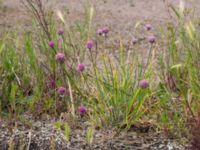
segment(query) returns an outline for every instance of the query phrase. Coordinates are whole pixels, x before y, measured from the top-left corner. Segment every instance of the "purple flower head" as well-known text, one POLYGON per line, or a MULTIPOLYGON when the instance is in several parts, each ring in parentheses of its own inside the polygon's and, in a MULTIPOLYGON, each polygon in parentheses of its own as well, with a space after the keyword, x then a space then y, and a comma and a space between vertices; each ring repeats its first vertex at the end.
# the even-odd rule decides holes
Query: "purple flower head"
POLYGON ((134 36, 132 39, 132 43, 133 45, 137 44, 138 40, 138 38, 137 40, 134 36))
POLYGON ((77 71, 81 72, 84 71, 85 67, 86 66, 82 63, 78 65, 77 71))
POLYGON ((102 30, 101 28, 97 30, 97 34, 100 35, 104 34, 103 33, 103 28, 102 30))
POLYGON ((105 27, 102 29, 103 33, 103 34, 107 35, 109 32, 110 31, 108 27, 105 27))
POLYGON ((152 29, 152 25, 150 24, 145 24, 144 27, 147 31, 150 31, 152 29))
POLYGON ((154 35, 150 35, 148 38, 149 43, 153 44, 154 43, 156 42, 156 37, 154 35))
POLYGON ((88 40, 86 44, 86 48, 91 49, 92 49, 93 45, 93 41, 92 40, 88 40))
POLYGON ((52 40, 48 42, 48 45, 52 48, 54 48, 55 44, 53 40, 52 40))
POLYGON ((60 52, 56 54, 56 60, 61 63, 63 63, 65 60, 65 54, 60 52))
POLYGON ((85 107, 84 106, 80 106, 78 109, 79 112, 81 116, 85 114, 87 111, 85 107))
POLYGON ((58 34, 61 35, 65 34, 64 33, 64 32, 63 28, 59 28, 58 30, 58 34))
POLYGON ((143 89, 147 89, 145 88, 149 87, 149 81, 145 79, 141 80, 139 83, 139 87, 143 89))
POLYGON ((59 87, 58 90, 58 94, 60 95, 64 95, 66 92, 66 88, 64 87, 59 87))

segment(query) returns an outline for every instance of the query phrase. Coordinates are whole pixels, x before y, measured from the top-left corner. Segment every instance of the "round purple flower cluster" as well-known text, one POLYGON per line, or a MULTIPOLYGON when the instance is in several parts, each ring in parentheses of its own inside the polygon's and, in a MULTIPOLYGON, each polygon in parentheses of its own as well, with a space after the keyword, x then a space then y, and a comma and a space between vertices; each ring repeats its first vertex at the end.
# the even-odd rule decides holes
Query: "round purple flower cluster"
POLYGON ((149 37, 148 35, 148 39, 149 43, 153 44, 154 43, 156 42, 156 37, 154 35, 150 35, 149 37))
POLYGON ((150 24, 145 24, 144 27, 147 31, 150 31, 152 29, 152 25, 150 24))
POLYGON ((86 44, 86 48, 88 49, 92 49, 93 45, 93 41, 92 40, 88 40, 86 44))
POLYGON ((59 36, 60 35, 63 35, 64 33, 64 32, 63 28, 59 28, 57 32, 59 36))
POLYGON ((48 45, 52 48, 54 48, 55 44, 56 43, 52 40, 48 42, 48 45))
POLYGON ((97 34, 101 36, 103 34, 103 30, 101 28, 97 30, 97 34))
POLYGON ((86 66, 82 63, 80 63, 77 68, 77 71, 80 72, 84 71, 85 67, 86 66))
POLYGON ((60 95, 64 95, 66 92, 66 88, 61 86, 61 87, 58 88, 58 94, 60 95))
POLYGON ((65 54, 60 52, 56 54, 56 60, 61 63, 63 63, 65 60, 65 54))
POLYGON ((84 106, 80 106, 78 109, 79 112, 82 117, 87 111, 85 107, 84 106))
POLYGON ((108 27, 102 27, 104 28, 99 28, 97 31, 98 36, 99 35, 102 35, 107 36, 107 35, 109 32, 110 31, 108 27))
POLYGON ((138 40, 138 38, 137 40, 134 36, 131 41, 133 45, 137 44, 138 40))
POLYGON ((141 80, 139 83, 139 87, 143 89, 147 89, 145 88, 149 87, 149 81, 145 79, 141 80))
POLYGON ((110 31, 108 27, 104 27, 103 29, 102 27, 103 34, 107 35, 109 32, 110 31))

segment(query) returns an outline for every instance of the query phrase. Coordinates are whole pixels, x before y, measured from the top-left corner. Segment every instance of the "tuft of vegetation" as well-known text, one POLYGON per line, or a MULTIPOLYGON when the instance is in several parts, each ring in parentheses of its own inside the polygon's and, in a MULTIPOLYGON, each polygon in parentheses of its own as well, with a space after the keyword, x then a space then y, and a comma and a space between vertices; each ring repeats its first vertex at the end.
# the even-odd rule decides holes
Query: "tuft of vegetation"
MULTIPOLYGON (((128 50, 124 46, 123 39, 119 39, 118 47, 114 52, 110 53, 112 45, 108 47, 105 41, 110 38, 110 29, 106 27, 99 28, 96 33, 93 26, 93 20, 95 12, 94 7, 88 4, 85 10, 85 19, 70 27, 65 20, 65 13, 58 11, 56 15, 51 13, 44 6, 41 0, 24 0, 23 4, 33 17, 33 25, 30 33, 26 33, 20 37, 16 34, 10 33, 6 33, 0 40, 0 116, 17 121, 23 114, 28 112, 36 117, 40 117, 44 114, 48 114, 52 117, 58 118, 64 113, 70 113, 74 121, 80 120, 88 121, 89 125, 86 139, 89 145, 92 144, 94 128, 103 128, 110 127, 120 129, 129 129, 134 125, 138 123, 151 122, 155 127, 163 130, 167 136, 180 138, 185 137, 191 140, 192 149, 199 149, 198 140, 199 142, 200 122, 199 112, 200 106, 200 33, 199 25, 189 11, 182 6, 178 9, 172 6, 168 9, 172 10, 175 22, 171 22, 166 27, 161 27, 159 36, 151 35, 147 38, 146 43, 149 46, 148 57, 141 59, 135 45, 138 41, 134 39, 133 44, 133 48, 128 50), (163 51, 158 52, 159 47, 164 47, 163 51)), ((68 143, 70 140, 70 127, 67 123, 55 122, 55 129, 60 129, 64 126, 64 133, 68 143)), ((145 32, 149 32, 153 26, 149 24, 145 26, 145 32)))

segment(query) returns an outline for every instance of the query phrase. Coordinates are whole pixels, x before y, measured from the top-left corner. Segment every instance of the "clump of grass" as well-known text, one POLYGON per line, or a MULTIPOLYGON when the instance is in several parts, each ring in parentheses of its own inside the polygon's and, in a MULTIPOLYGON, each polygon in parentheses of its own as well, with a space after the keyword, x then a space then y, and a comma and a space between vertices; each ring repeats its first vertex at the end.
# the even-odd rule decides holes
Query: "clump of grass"
MULTIPOLYGON (((62 27, 57 29, 56 24, 43 5, 42 1, 33 1, 27 0, 22 2, 34 18, 33 26, 35 33, 25 34, 21 40, 25 43, 14 43, 19 41, 13 38, 10 42, 6 39, 1 42, 1 62, 3 71, 1 75, 3 79, 3 100, 1 104, 1 108, 16 116, 23 112, 23 110, 28 110, 37 116, 46 113, 56 116, 60 114, 64 111, 70 111, 76 119, 76 112, 79 112, 81 117, 86 116, 90 118, 95 125, 110 125, 119 127, 124 125, 128 128, 134 123, 138 121, 152 106, 148 107, 145 105, 152 95, 151 87, 149 82, 152 78, 151 50, 150 49, 148 60, 144 68, 138 60, 137 54, 135 51, 127 53, 124 49, 122 40, 120 40, 118 51, 110 57, 105 50, 100 54, 97 50, 101 42, 94 38, 92 28, 92 22, 94 14, 94 7, 89 7, 86 11, 86 15, 84 23, 78 23, 73 27, 69 27, 65 21, 65 18, 61 11, 57 12, 62 27), (85 63, 86 59, 90 65, 89 69, 85 63), (79 37, 74 36, 79 33, 79 37), (116 58, 112 57, 116 54, 116 58), (9 48, 9 54, 7 51, 9 48)), ((103 27, 101 35, 109 39, 109 27, 103 27)), ((150 36, 149 40, 151 47, 156 41, 155 36, 150 36)))
POLYGON ((119 44, 120 49, 116 52, 116 58, 113 57, 115 54, 110 55, 106 52, 101 52, 98 60, 94 57, 95 47, 91 44, 94 43, 90 41, 86 43, 86 47, 88 50, 89 56, 92 66, 92 68, 81 73, 82 82, 80 88, 83 93, 87 93, 84 102, 89 108, 89 116, 94 124, 100 126, 116 126, 121 127, 125 125, 128 128, 133 124, 139 120, 146 112, 150 110, 152 106, 148 107, 144 105, 146 101, 150 101, 150 97, 153 96, 149 86, 149 80, 151 79, 151 75, 153 74, 150 63, 152 58, 150 54, 147 65, 148 66, 142 67, 138 60, 137 55, 134 51, 127 53, 124 49, 122 41, 119 44), (148 80, 141 80, 146 79, 148 80))
MULTIPOLYGON (((171 7, 177 16, 176 20, 176 24, 172 23, 168 25, 167 29, 164 33, 164 38, 166 49, 162 54, 159 65, 161 69, 159 71, 161 81, 160 88, 158 92, 158 96, 161 102, 161 108, 162 112, 160 114, 161 121, 164 125, 162 126, 169 131, 173 131, 173 136, 183 137, 188 137, 194 134, 193 130, 188 130, 188 119, 193 118, 192 120, 196 120, 198 118, 199 100, 199 93, 200 89, 199 84, 200 82, 199 62, 199 30, 194 17, 190 16, 190 14, 181 4, 182 8, 178 9, 171 7)), ((193 127, 197 125, 192 124, 193 127)), ((193 136, 196 137, 196 135, 193 136)))

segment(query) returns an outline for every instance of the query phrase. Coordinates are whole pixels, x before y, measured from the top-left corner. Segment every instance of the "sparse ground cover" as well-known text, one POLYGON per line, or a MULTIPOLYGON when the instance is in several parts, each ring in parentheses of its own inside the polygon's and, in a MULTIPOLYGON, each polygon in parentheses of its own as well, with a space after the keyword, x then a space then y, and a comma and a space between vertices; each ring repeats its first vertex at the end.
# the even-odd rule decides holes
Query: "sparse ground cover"
POLYGON ((200 45, 198 9, 198 1, 191 1, 186 3, 182 1, 154 1, 154 2, 134 0, 115 2, 111 0, 103 1, 64 1, 57 2, 53 1, 27 0, 1 1, 0 14, 1 21, 0 38, 0 137, 0 149, 137 149, 199 149, 200 117, 199 118, 200 78, 199 65, 200 45))

